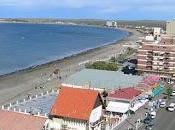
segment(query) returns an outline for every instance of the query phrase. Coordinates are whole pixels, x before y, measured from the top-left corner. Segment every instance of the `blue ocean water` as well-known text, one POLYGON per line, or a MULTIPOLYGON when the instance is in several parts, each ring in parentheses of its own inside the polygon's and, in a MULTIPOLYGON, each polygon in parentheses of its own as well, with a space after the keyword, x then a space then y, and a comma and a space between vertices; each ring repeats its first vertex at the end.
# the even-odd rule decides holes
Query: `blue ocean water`
POLYGON ((128 32, 123 31, 116 29, 103 28, 93 27, 81 26, 61 25, 57 25, 35 24, 13 24, 1 23, 0 26, 0 75, 23 69, 28 67, 45 63, 58 59, 75 54, 79 52, 94 48, 114 41, 119 40, 128 35, 128 32))

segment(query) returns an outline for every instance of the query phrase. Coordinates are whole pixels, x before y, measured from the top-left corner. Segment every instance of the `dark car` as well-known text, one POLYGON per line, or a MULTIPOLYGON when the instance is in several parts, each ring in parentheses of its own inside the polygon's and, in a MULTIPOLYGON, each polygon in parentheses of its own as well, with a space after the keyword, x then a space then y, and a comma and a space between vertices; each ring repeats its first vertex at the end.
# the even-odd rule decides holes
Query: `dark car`
POLYGON ((155 119, 151 118, 151 116, 149 116, 144 119, 144 124, 148 125, 149 126, 153 126, 154 124, 154 120, 155 119))

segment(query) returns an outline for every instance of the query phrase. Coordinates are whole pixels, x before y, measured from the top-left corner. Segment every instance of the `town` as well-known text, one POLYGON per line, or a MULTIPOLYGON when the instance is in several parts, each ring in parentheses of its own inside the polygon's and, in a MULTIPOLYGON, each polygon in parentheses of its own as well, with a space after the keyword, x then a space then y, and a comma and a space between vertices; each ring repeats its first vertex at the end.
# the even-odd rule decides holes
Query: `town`
MULTIPOLYGON (((36 93, 30 93, 25 96, 18 96, 1 104, 0 115, 0 130, 81 130, 152 130, 173 130, 175 126, 174 122, 175 100, 175 21, 174 19, 166 23, 166 30, 160 27, 134 26, 125 24, 121 27, 130 30, 134 30, 142 35, 135 43, 126 43, 122 45, 122 48, 126 48, 119 54, 115 53, 107 58, 92 60, 86 60, 78 64, 78 70, 70 75, 61 73, 61 69, 55 68, 51 76, 43 79, 43 84, 35 85, 36 93), (57 87, 46 89, 46 82, 53 80, 60 83, 57 87), (37 89, 41 89, 41 91, 37 91, 37 89)), ((106 27, 113 28, 117 28, 118 26, 116 21, 106 21, 106 27)), ((43 77, 47 74, 42 74, 43 77)))

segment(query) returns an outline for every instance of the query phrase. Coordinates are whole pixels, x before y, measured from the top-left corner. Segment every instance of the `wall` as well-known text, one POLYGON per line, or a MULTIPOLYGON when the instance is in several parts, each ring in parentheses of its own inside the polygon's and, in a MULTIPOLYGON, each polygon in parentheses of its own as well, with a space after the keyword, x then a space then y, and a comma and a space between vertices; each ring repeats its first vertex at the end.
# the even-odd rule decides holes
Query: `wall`
POLYGON ((49 120, 49 127, 50 129, 47 130, 51 130, 51 128, 55 128, 53 129, 55 130, 61 130, 63 125, 70 130, 88 130, 86 129, 87 127, 87 122, 78 120, 68 119, 54 118, 51 120, 49 120))

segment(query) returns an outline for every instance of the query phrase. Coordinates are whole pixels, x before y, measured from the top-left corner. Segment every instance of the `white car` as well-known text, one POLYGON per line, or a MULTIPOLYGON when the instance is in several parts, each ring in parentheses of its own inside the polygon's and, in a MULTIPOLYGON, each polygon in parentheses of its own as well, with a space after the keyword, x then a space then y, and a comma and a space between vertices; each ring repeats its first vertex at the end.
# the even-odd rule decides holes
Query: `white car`
POLYGON ((156 113, 157 112, 153 111, 150 113, 150 115, 152 119, 156 118, 156 113))
POLYGON ((175 91, 174 89, 171 95, 174 96, 175 96, 175 91))
POLYGON ((165 108, 166 106, 166 102, 165 101, 161 101, 159 107, 161 108, 165 108))
POLYGON ((168 106, 168 111, 173 112, 175 109, 175 103, 170 103, 169 108, 168 106))

